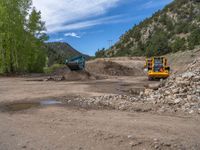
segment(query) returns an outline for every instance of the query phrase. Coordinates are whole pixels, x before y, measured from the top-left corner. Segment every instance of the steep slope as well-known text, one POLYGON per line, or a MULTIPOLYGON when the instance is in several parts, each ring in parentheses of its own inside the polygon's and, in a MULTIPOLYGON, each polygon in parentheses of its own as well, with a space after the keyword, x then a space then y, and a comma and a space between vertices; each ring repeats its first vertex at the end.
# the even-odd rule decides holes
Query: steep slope
POLYGON ((49 61, 48 65, 51 66, 51 65, 56 63, 61 64, 62 64, 66 61, 65 60, 71 57, 82 55, 86 56, 88 58, 89 56, 83 54, 73 48, 73 47, 66 43, 58 42, 53 42, 49 43, 46 43, 46 47, 49 61))
POLYGON ((164 9, 155 13, 152 17, 145 20, 138 25, 135 26, 124 34, 117 43, 108 50, 104 52, 106 56, 133 56, 150 55, 148 56, 155 55, 161 55, 166 54, 170 52, 178 52, 176 51, 191 49, 191 50, 200 45, 200 0, 174 0, 171 4, 167 5, 164 9))
POLYGON ((200 48, 197 48, 199 49, 184 51, 185 52, 180 51, 175 53, 170 53, 166 55, 165 55, 168 59, 170 67, 171 67, 171 71, 176 74, 184 73, 186 70, 189 64, 191 64, 194 60, 199 59, 200 59, 200 48))

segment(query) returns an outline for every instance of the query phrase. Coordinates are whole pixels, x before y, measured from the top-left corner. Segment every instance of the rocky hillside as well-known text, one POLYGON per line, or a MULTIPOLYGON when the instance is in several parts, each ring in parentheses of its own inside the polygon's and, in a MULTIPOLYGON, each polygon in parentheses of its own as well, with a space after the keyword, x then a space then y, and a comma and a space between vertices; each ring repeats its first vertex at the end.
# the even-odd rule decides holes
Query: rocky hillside
POLYGON ((82 55, 86 56, 88 58, 89 56, 83 54, 73 48, 73 47, 66 43, 58 42, 51 42, 46 44, 46 48, 48 56, 49 61, 48 65, 50 66, 57 63, 58 64, 62 64, 66 61, 65 60, 71 57, 82 55))
POLYGON ((200 0, 174 0, 171 4, 167 5, 164 9, 157 12, 151 17, 145 20, 138 25, 135 26, 120 37, 120 40, 113 46, 109 50, 103 51, 98 52, 106 56, 133 56, 150 55, 148 56, 155 55, 161 55, 182 50, 191 50, 200 45, 200 0))

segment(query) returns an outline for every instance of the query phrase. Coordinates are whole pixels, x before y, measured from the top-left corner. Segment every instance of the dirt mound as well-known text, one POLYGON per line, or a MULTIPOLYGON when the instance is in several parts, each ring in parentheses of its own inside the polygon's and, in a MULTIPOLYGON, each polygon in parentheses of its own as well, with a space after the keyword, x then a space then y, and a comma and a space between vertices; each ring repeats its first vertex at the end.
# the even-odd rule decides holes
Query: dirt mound
POLYGON ((54 76, 59 75, 61 76, 67 74, 65 73, 69 73, 72 71, 66 66, 58 68, 50 75, 54 76))
POLYGON ((131 68, 112 61, 98 60, 96 61, 92 61, 87 63, 86 68, 86 70, 92 73, 96 74, 100 74, 112 76, 137 76, 144 75, 142 68, 140 69, 136 67, 131 68))
POLYGON ((93 80, 97 79, 88 72, 83 70, 84 71, 73 71, 65 73, 63 77, 64 77, 64 80, 69 81, 85 80, 93 80))
POLYGON ((61 67, 57 69, 49 76, 47 80, 60 81, 64 80, 69 81, 73 81, 88 80, 94 80, 97 78, 88 72, 84 70, 78 71, 72 71, 66 66, 63 67, 61 67))

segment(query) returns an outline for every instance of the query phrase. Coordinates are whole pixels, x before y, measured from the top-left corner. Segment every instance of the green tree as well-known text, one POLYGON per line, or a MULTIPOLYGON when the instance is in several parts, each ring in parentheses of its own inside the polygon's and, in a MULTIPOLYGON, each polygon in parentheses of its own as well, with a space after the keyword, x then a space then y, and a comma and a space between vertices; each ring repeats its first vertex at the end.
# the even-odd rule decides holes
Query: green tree
POLYGON ((189 31, 189 29, 190 27, 188 22, 179 22, 181 23, 177 23, 175 26, 175 31, 177 34, 184 33, 188 33, 189 31))
POLYGON ((117 51, 117 54, 116 52, 115 57, 128 56, 132 55, 131 54, 131 50, 129 49, 125 49, 117 51))
POLYGON ((181 50, 185 50, 186 48, 185 44, 186 42, 184 38, 181 38, 177 37, 174 42, 171 46, 172 52, 176 52, 181 50))
POLYGON ((28 24, 27 26, 29 34, 29 38, 31 42, 30 45, 32 50, 30 51, 29 58, 29 71, 32 72, 40 72, 42 71, 46 61, 46 57, 43 45, 44 41, 48 39, 47 35, 43 32, 43 31, 47 30, 45 28, 45 23, 41 21, 41 12, 39 12, 35 10, 37 9, 33 8, 31 13, 29 17, 28 24))
POLYGON ((106 51, 104 47, 103 49, 99 50, 95 53, 95 57, 97 58, 101 58, 106 57, 106 51))
POLYGON ((146 54, 147 56, 158 55, 162 55, 167 53, 171 50, 170 49, 168 45, 168 36, 166 32, 159 30, 158 30, 147 43, 145 47, 146 47, 146 54))
POLYGON ((44 24, 41 20, 41 16, 40 12, 37 12, 34 7, 31 13, 30 12, 32 1, 30 0, 1 0, 0 3, 0 61, 0 72, 3 73, 25 72, 36 71, 41 71, 45 64, 46 58, 45 53, 42 48, 43 42, 48 38, 44 33, 45 27, 44 29, 44 24))
POLYGON ((188 39, 188 43, 190 44, 188 44, 190 49, 195 49, 193 48, 197 45, 200 45, 200 29, 198 28, 199 29, 195 29, 191 34, 188 39))

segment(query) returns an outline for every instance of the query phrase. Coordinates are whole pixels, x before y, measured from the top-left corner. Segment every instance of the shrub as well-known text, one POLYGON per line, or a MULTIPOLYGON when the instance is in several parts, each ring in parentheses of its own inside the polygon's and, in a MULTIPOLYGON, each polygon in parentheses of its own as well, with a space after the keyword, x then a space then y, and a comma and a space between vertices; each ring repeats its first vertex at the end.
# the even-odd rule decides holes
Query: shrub
POLYGON ((185 42, 186 42, 184 38, 180 39, 182 38, 177 37, 174 42, 171 46, 172 50, 172 52, 176 52, 181 50, 185 50, 185 42))
POLYGON ((191 34, 188 39, 188 44, 190 49, 195 49, 193 48, 197 45, 200 45, 200 29, 195 29, 191 34))
POLYGON ((66 66, 62 64, 55 64, 49 67, 45 67, 44 69, 44 73, 49 74, 53 73, 56 69, 66 66))

